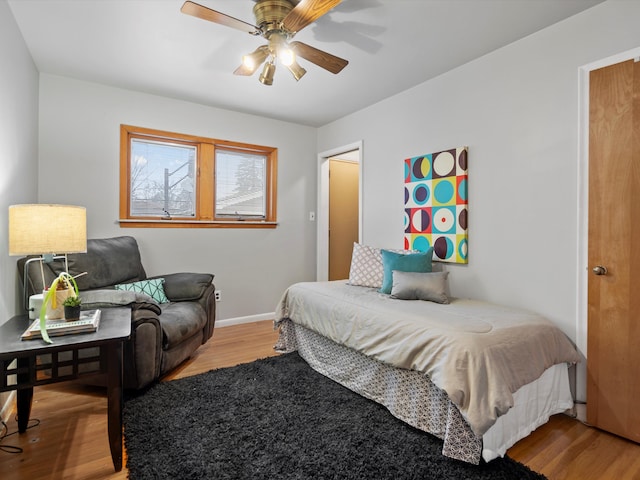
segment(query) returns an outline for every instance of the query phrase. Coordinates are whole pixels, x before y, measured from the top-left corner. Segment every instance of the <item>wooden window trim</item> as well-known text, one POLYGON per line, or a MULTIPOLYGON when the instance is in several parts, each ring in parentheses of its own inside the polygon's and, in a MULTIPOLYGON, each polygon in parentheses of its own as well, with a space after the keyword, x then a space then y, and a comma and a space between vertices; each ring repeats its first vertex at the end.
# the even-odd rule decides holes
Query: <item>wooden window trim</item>
POLYGON ((119 223, 121 228, 277 228, 277 148, 183 134, 127 125, 120 125, 120 192, 119 223), (132 137, 153 140, 165 140, 171 142, 197 146, 196 173, 195 185, 196 193, 195 218, 176 217, 168 218, 130 216, 130 146, 132 137), (267 158, 265 202, 265 220, 234 218, 215 218, 215 168, 214 161, 216 148, 264 154, 267 158))

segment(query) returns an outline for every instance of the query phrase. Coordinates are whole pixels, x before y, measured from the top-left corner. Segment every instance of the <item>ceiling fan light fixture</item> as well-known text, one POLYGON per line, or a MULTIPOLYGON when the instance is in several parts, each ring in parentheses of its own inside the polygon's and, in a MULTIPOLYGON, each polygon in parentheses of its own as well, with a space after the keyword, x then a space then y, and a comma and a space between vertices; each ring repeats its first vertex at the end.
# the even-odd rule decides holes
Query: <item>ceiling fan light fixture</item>
POLYGON ((284 46, 279 49, 278 53, 278 57, 283 65, 288 67, 292 65, 296 62, 296 58, 295 54, 292 49, 291 50, 288 46, 284 46))
POLYGON ((294 77, 296 81, 298 81, 305 75, 306 71, 303 67, 298 64, 295 60, 289 65, 285 65, 287 67, 294 77))
POLYGON ((256 71, 258 68, 265 60, 269 54, 269 50, 267 46, 260 46, 253 52, 250 54, 242 56, 242 63, 244 67, 252 73, 256 71))
POLYGON ((276 67, 275 63, 271 60, 265 64, 262 72, 259 78, 260 82, 265 85, 272 85, 276 67))
POLYGON ((298 32, 314 22, 341 3, 341 0, 254 0, 255 4, 253 11, 256 22, 254 24, 246 22, 196 3, 190 0, 186 0, 181 8, 181 12, 198 18, 236 29, 254 36, 259 36, 268 41, 268 45, 263 45, 250 54, 243 56, 241 65, 233 71, 234 75, 247 76, 253 75, 261 65, 265 64, 258 81, 266 85, 272 85, 275 72, 276 59, 290 70, 297 82, 307 71, 296 63, 298 56, 334 74, 338 73, 350 62, 301 42, 291 41, 298 32))

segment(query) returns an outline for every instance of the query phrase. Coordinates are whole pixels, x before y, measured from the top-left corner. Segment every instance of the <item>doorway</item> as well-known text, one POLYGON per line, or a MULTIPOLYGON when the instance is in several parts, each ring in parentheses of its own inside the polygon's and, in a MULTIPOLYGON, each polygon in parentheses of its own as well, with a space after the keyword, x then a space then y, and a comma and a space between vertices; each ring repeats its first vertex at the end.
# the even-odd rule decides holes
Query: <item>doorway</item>
POLYGON ((348 268, 350 264, 353 242, 362 242, 362 213, 363 155, 362 141, 318 154, 318 194, 317 237, 317 281, 324 281, 332 279, 348 278, 348 268), (334 176, 337 171, 339 177, 349 176, 350 192, 346 197, 339 192, 344 188, 336 185, 331 193, 330 170, 334 176), (336 219, 344 225, 338 228, 346 228, 350 233, 339 233, 340 241, 339 246, 330 247, 330 228, 333 228, 333 234, 335 239, 336 219), (334 210, 333 217, 334 225, 330 225, 331 210, 334 210), (330 274, 330 259, 332 264, 338 262, 341 266, 332 266, 330 274), (341 162, 333 164, 337 169, 331 169, 333 159, 341 162), (338 191, 338 196, 332 195, 338 191), (353 183, 357 181, 357 188, 353 183), (350 171, 344 175, 344 171, 350 171))
POLYGON ((355 150, 329 159, 329 265, 328 280, 335 280, 348 279, 354 242, 359 242, 359 151, 355 150))

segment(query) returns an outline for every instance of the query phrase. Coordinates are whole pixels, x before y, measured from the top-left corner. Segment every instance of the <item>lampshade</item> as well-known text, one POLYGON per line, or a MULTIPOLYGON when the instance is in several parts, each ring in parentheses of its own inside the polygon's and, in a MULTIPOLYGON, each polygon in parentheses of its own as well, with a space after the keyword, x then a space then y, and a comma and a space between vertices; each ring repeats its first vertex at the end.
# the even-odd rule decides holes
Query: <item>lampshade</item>
POLYGON ((272 85, 276 66, 273 62, 265 63, 263 71, 260 76, 259 79, 260 82, 266 85, 272 85))
POLYGON ((306 70, 297 63, 298 62, 294 59, 289 66, 288 64, 287 67, 294 77, 297 82, 306 72, 306 70))
POLYGON ((86 227, 86 208, 78 206, 43 204, 24 204, 9 206, 9 255, 32 255, 78 253, 83 253, 87 251, 86 227))
POLYGON ((246 74, 250 75, 254 73, 258 68, 265 60, 269 54, 269 50, 268 46, 264 45, 259 47, 253 52, 250 54, 242 56, 242 63, 246 74))

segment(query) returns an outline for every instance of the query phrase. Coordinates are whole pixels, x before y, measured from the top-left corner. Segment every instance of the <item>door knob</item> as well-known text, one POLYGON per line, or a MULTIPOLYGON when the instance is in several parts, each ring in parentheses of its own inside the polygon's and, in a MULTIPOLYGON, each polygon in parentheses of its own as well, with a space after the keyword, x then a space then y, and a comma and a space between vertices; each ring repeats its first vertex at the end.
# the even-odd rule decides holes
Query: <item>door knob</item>
POLYGON ((599 266, 595 266, 592 270, 595 275, 606 275, 608 270, 606 270, 608 269, 604 266, 597 265, 599 266))

